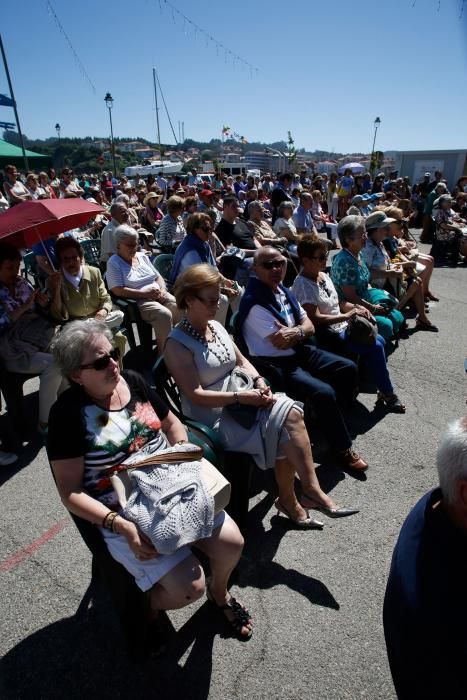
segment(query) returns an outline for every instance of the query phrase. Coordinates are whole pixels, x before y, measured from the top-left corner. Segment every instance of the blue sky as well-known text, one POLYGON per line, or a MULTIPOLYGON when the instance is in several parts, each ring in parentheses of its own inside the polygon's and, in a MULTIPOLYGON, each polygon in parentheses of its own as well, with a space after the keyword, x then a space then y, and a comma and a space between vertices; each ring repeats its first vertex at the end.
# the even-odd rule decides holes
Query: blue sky
MULTIPOLYGON (((21 3, 4 3, 1 13, 1 30, 15 90, 23 130, 29 138, 55 136, 54 123, 60 122, 63 136, 109 135, 108 116, 103 97, 108 90, 114 97, 114 135, 156 138, 152 69, 155 64, 176 131, 178 120, 185 121, 185 136, 201 140, 219 137, 224 123, 249 140, 272 141, 286 139, 290 129, 297 147, 347 152, 371 150, 374 118, 381 117, 376 147, 396 150, 467 147, 467 1, 460 20, 461 0, 393 0, 384 3, 373 0, 295 0, 294 4, 271 0, 253 0, 241 3, 221 3, 210 0, 173 0, 174 5, 216 39, 260 70, 253 74, 234 63, 174 14, 163 0, 142 0, 103 2, 99 0, 51 0, 57 14, 96 89, 95 95, 43 0, 27 0, 21 3)), ((174 141, 163 109, 160 113, 162 142, 174 141)), ((1 107, 1 120, 14 121, 13 110, 1 107)), ((0 65, 0 93, 9 91, 0 65)))

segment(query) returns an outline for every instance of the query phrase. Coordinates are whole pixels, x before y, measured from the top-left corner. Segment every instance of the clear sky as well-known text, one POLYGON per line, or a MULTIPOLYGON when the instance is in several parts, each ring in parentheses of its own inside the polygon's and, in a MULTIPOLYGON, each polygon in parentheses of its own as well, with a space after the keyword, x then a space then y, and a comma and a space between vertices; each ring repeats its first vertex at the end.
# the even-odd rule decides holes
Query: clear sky
MULTIPOLYGON (((467 1, 460 19, 462 0, 353 0, 296 0, 292 2, 265 0, 225 3, 212 0, 173 0, 174 5, 213 37, 260 70, 252 75, 176 15, 163 0, 79 0, 50 0, 97 92, 90 87, 44 0, 2 3, 0 28, 9 63, 23 130, 30 139, 55 136, 54 123, 60 122, 63 136, 109 136, 108 116, 103 97, 108 90, 114 98, 114 136, 140 136, 156 141, 152 68, 155 64, 178 137, 178 119, 185 122, 185 137, 203 140, 219 137, 224 123, 247 139, 269 142, 285 139, 290 129, 297 147, 345 152, 372 150, 373 121, 378 115, 382 121, 377 137, 377 149, 467 148, 467 1)), ((161 110, 161 141, 174 142, 167 119, 161 110)), ((0 120, 14 121, 13 110, 0 106, 0 120)), ((0 65, 0 93, 8 93, 6 78, 0 65)))

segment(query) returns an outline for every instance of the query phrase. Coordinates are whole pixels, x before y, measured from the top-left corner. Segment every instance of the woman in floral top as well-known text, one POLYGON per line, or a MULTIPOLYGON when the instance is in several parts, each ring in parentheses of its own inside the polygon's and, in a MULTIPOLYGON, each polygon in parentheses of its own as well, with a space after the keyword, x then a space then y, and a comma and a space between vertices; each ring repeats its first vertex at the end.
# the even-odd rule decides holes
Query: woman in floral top
POLYGON ((456 216, 455 212, 451 209, 452 199, 449 195, 442 195, 434 202, 432 214, 435 222, 435 242, 433 246, 432 253, 435 257, 439 257, 438 253, 442 251, 443 255, 447 252, 451 254, 453 260, 457 261, 459 257, 460 243, 462 236, 462 227, 466 225, 465 221, 456 216))
MULTIPOLYGON (((188 544, 169 554, 160 554, 150 540, 144 536, 136 524, 122 515, 110 482, 108 468, 120 465, 133 453, 143 448, 148 453, 156 453, 168 446, 186 442, 187 434, 184 426, 137 373, 120 373, 118 361, 119 353, 112 346, 112 333, 102 322, 94 320, 78 320, 66 325, 54 342, 53 349, 55 358, 63 373, 71 382, 71 388, 61 394, 51 413, 47 446, 59 493, 67 510, 97 526, 112 557, 125 567, 141 590, 148 591, 152 615, 157 619, 159 611, 181 608, 200 598, 205 592, 204 571, 188 544)), ((251 621, 247 610, 231 596, 227 589, 228 580, 241 555, 243 540, 236 523, 223 510, 215 518, 211 536, 193 543, 209 558, 211 575, 207 595, 223 612, 240 638, 251 637, 251 621)))
POLYGON ((390 296, 381 290, 373 290, 369 287, 370 277, 370 272, 360 253, 366 241, 365 221, 362 216, 346 216, 339 224, 338 233, 343 250, 334 257, 331 268, 331 277, 337 291, 340 301, 346 301, 363 307, 370 311, 377 321, 378 331, 385 340, 392 338, 397 333, 404 322, 404 317, 396 308, 389 309, 379 301, 390 296))
POLYGON ((39 427, 44 428, 47 424, 50 407, 54 403, 61 380, 60 374, 53 361, 52 355, 45 351, 54 327, 48 326, 49 335, 41 331, 42 327, 47 331, 47 322, 34 313, 34 307, 36 303, 44 307, 48 302, 47 296, 33 290, 30 284, 19 275, 21 257, 17 249, 5 242, 0 242, 0 357, 8 371, 40 375, 39 402, 39 427))

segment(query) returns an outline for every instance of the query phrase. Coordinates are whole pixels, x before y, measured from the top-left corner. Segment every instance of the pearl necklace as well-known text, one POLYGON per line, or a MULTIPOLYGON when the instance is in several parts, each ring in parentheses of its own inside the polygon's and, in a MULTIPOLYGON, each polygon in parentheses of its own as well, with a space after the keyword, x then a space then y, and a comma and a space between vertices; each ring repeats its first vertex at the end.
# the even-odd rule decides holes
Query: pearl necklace
POLYGON ((229 348, 223 341, 219 334, 215 330, 213 326, 208 322, 207 326, 213 338, 209 341, 198 332, 186 318, 181 323, 181 325, 185 331, 201 344, 218 359, 221 364, 231 361, 231 353, 229 348), (208 346, 212 345, 216 346, 217 342, 218 344, 217 348, 208 346))

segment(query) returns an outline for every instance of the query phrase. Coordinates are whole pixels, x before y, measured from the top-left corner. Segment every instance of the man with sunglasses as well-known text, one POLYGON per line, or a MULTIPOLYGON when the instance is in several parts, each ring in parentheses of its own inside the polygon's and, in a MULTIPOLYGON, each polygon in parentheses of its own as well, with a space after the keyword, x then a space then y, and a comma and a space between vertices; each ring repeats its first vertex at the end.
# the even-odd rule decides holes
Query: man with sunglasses
POLYGON ((59 186, 59 198, 78 198, 84 196, 84 189, 79 186, 73 177, 73 171, 65 167, 62 172, 62 177, 59 186))
POLYGON ((287 389, 287 394, 298 401, 310 400, 316 413, 316 420, 329 445, 333 447, 341 464, 348 469, 365 470, 369 466, 352 447, 352 442, 341 411, 340 404, 350 404, 354 397, 358 379, 357 366, 351 361, 318 348, 306 341, 314 334, 314 327, 293 293, 282 285, 286 269, 286 259, 273 247, 266 246, 255 252, 253 270, 256 276, 250 278, 236 318, 236 334, 240 349, 246 349, 250 360, 262 370, 278 391, 287 389))

